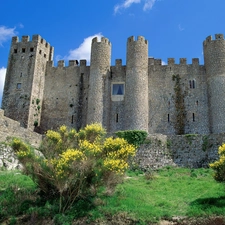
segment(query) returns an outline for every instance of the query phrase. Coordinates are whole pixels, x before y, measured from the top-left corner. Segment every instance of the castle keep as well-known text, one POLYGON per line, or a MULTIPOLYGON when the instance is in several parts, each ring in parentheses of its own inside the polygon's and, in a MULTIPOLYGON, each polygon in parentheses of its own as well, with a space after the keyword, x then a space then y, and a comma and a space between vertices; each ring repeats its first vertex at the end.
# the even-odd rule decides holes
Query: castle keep
POLYGON ((203 42, 204 56, 204 65, 199 65, 199 59, 192 59, 192 64, 187 64, 186 58, 181 58, 178 65, 173 58, 168 58, 168 65, 162 65, 161 60, 148 57, 148 43, 143 36, 139 36, 136 41, 133 36, 127 39, 127 60, 126 65, 122 65, 122 60, 116 59, 115 66, 111 66, 111 44, 108 39, 104 38, 99 41, 95 37, 92 42, 90 66, 86 64, 86 60, 70 60, 67 67, 62 59, 55 68, 53 64, 53 58, 54 48, 38 35, 34 35, 30 41, 29 36, 23 36, 21 42, 17 37, 13 37, 9 56, 3 96, 2 107, 5 116, 20 122, 21 126, 43 132, 49 129, 54 129, 63 124, 79 129, 87 124, 95 122, 102 123, 108 132, 132 129, 145 130, 150 133, 175 134, 181 134, 194 133, 198 134, 225 133, 225 127, 225 44, 224 35, 216 34, 214 39, 210 36, 203 42))

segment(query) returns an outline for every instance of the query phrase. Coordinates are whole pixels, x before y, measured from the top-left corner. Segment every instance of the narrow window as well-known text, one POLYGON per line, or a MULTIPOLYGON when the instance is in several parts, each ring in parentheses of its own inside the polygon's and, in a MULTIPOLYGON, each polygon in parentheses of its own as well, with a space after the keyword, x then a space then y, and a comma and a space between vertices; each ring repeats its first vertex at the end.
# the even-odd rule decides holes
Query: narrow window
POLYGON ((22 48, 22 53, 25 53, 25 48, 22 48))
POLYGON ((34 50, 34 48, 32 46, 30 49, 30 52, 33 52, 34 50))
POLYGON ((17 49, 14 49, 14 53, 17 53, 17 49))
POLYGON ((46 54, 44 54, 44 58, 46 58, 46 54))
POLYGON ((196 101, 196 105, 198 106, 198 101, 196 101))
POLYGON ((170 122, 170 114, 168 114, 168 122, 170 122))
POLYGON ((72 114, 71 123, 72 125, 74 121, 74 116, 72 114))
POLYGON ((170 106, 170 101, 168 101, 168 106, 170 106))
POLYGON ((116 123, 118 123, 118 114, 116 114, 116 123))
POLYGON ((195 86, 195 80, 193 80, 192 83, 192 87, 194 90, 195 86))
POLYGON ((20 77, 22 77, 22 73, 21 72, 20 77))
POLYGON ((192 88, 192 81, 190 79, 189 82, 190 88, 192 88))
POLYGON ((195 114, 193 112, 192 116, 193 118, 193 123, 195 120, 195 114))
POLYGON ((43 53, 41 52, 43 51, 39 50, 39 54, 43 53))
POLYGON ((43 39, 41 39, 41 43, 43 43, 43 39))
POLYGON ((17 83, 17 89, 21 89, 21 83, 17 83))

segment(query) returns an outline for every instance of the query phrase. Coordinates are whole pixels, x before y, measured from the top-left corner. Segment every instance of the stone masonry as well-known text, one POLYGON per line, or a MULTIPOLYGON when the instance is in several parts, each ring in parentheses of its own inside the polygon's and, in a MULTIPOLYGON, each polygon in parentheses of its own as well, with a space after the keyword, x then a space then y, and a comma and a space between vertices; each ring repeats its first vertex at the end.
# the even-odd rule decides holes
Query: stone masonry
POLYGON ((99 42, 96 37, 92 41, 90 66, 86 64, 86 60, 70 60, 66 67, 63 60, 59 61, 57 67, 52 64, 54 48, 38 35, 34 35, 30 41, 29 36, 23 36, 21 42, 17 37, 13 37, 9 55, 7 71, 4 89, 2 107, 5 116, 19 122, 21 126, 42 133, 49 129, 54 129, 63 124, 78 129, 90 123, 97 122, 102 124, 110 132, 131 129, 146 130, 149 134, 160 133, 166 135, 199 134, 217 134, 225 132, 225 119, 224 115, 225 105, 225 94, 224 90, 225 80, 225 41, 223 34, 216 34, 214 40, 210 35, 203 43, 205 65, 199 65, 199 59, 192 59, 192 64, 187 64, 186 58, 181 58, 178 65, 173 58, 168 58, 168 65, 162 65, 161 59, 148 58, 148 41, 140 35, 136 41, 133 36, 127 39, 127 65, 122 65, 122 60, 117 59, 114 67, 110 65, 111 57, 111 44, 107 38, 102 38, 99 42))

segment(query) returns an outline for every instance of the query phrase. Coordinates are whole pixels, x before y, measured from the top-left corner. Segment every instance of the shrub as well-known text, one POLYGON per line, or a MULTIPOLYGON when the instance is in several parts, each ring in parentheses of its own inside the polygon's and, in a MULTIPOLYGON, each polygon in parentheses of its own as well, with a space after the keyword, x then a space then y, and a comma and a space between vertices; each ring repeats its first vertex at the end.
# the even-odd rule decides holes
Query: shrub
POLYGON ((142 144, 143 144, 147 136, 147 132, 146 131, 136 130, 128 130, 124 131, 119 131, 115 133, 119 138, 121 138, 125 139, 128 143, 133 145, 137 147, 138 147, 142 144))
POLYGON ((23 165, 27 174, 31 176, 42 192, 43 196, 47 199, 53 198, 59 199, 60 212, 63 212, 69 208, 73 203, 79 199, 94 196, 97 192, 98 188, 104 186, 108 188, 113 188, 121 178, 128 167, 127 159, 134 155, 136 148, 125 140, 120 138, 113 139, 112 137, 106 138, 106 131, 98 124, 90 124, 78 132, 73 129, 69 129, 63 125, 56 131, 51 130, 47 131, 46 136, 39 149, 42 152, 43 156, 37 156, 29 146, 18 139, 14 139, 12 142, 12 147, 16 153, 20 161, 23 165))
POLYGON ((213 163, 209 164, 209 165, 215 172, 214 177, 216 181, 223 182, 225 181, 225 144, 223 144, 219 147, 218 152, 219 156, 219 160, 218 160, 213 163))

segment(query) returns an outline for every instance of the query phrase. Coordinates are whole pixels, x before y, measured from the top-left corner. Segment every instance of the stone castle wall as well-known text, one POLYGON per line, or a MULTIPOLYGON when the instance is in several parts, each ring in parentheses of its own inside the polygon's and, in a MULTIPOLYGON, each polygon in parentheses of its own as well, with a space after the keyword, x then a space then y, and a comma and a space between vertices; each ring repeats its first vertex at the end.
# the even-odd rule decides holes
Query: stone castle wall
POLYGON ((224 143, 225 143, 225 134, 195 135, 197 134, 175 135, 169 135, 155 134, 153 135, 149 135, 146 141, 146 143, 139 148, 135 159, 142 169, 155 169, 160 168, 166 166, 174 166, 194 168, 207 167, 211 163, 218 159, 218 147, 224 143))
POLYGON ((23 36, 20 43, 17 37, 13 37, 9 58, 2 104, 6 116, 20 122, 21 126, 33 129, 38 126, 35 131, 44 132, 48 129, 54 129, 63 124, 79 129, 89 123, 94 122, 102 123, 108 132, 129 129, 137 129, 146 130, 149 134, 160 133, 168 135, 193 133, 198 134, 220 133, 225 131, 225 122, 223 114, 225 107, 225 96, 222 91, 225 84, 225 69, 224 65, 225 57, 225 43, 223 35, 217 34, 214 41, 210 36, 204 42, 204 49, 205 65, 199 65, 199 59, 193 59, 191 64, 187 64, 187 60, 182 57, 177 65, 172 57, 168 59, 168 65, 162 65, 161 60, 148 57, 148 42, 141 35, 135 40, 134 36, 127 39, 127 65, 123 65, 121 60, 116 60, 115 66, 110 66, 111 56, 111 44, 107 38, 103 38, 99 42, 96 37, 92 40, 91 63, 88 67, 85 60, 70 60, 67 67, 62 59, 57 66, 53 66, 53 48, 42 38, 38 35, 34 35, 31 42, 28 36, 23 36), (121 93, 115 94, 113 89, 116 85, 123 89, 121 93))
POLYGON ((39 134, 32 131, 28 129, 26 129, 20 126, 20 123, 9 118, 4 116, 4 111, 0 109, 0 142, 8 142, 6 141, 13 137, 17 137, 20 138, 26 142, 30 143, 32 146, 37 147, 39 146, 42 140, 42 135, 39 134))

